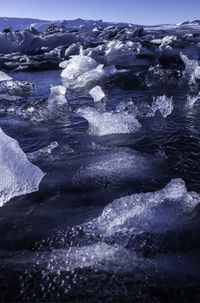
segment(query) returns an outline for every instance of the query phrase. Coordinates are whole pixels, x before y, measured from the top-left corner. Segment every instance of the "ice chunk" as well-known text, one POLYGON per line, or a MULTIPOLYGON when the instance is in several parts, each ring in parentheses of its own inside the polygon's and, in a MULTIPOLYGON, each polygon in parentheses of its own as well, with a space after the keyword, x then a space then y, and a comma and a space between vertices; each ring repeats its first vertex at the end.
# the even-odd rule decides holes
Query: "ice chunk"
POLYGON ((165 95, 161 96, 155 97, 154 96, 152 105, 147 115, 147 117, 154 117, 157 111, 159 111, 164 118, 165 118, 172 113, 174 107, 173 98, 174 97, 169 98, 165 95))
POLYGON ((60 85, 56 86, 52 86, 51 89, 50 95, 48 99, 48 108, 53 108, 58 105, 68 104, 67 103, 67 101, 65 97, 66 92, 66 88, 64 86, 60 85))
POLYGON ((0 187, 0 206, 2 206, 13 197, 33 192, 38 190, 39 183, 45 174, 36 166, 29 162, 25 154, 20 147, 16 140, 8 136, 0 129, 0 164, 1 168, 0 187))
POLYGON ((160 39, 155 39, 151 41, 151 43, 158 44, 160 44, 159 48, 162 49, 167 46, 169 47, 169 43, 170 45, 173 41, 177 40, 177 37, 175 36, 165 36, 164 38, 160 39))
POLYGON ((113 40, 108 43, 106 47, 105 54, 105 58, 107 62, 107 64, 112 65, 112 64, 117 65, 126 66, 133 65, 137 54, 139 53, 141 48, 141 44, 136 42, 128 41, 125 43, 119 40, 113 40))
POLYGON ((61 76, 63 78, 63 82, 66 87, 74 88, 81 88, 85 87, 90 84, 95 83, 99 81, 103 78, 112 75, 116 72, 116 70, 114 66, 110 66, 105 68, 103 64, 99 64, 93 59, 87 56, 80 55, 74 56, 68 62, 68 64, 66 61, 62 62, 61 66, 67 67, 62 71, 61 76))
POLYGON ((130 133, 138 131, 141 127, 141 125, 135 117, 126 113, 117 113, 107 112, 101 113, 99 112, 95 109, 91 107, 88 107, 77 110, 78 114, 83 117, 88 121, 89 125, 89 132, 90 134, 100 136, 112 134, 126 133, 130 133))
POLYGON ((135 194, 115 200, 110 204, 104 208, 102 215, 98 218, 96 222, 98 229, 102 231, 105 236, 110 236, 120 232, 131 233, 136 233, 143 231, 151 231, 159 233, 163 233, 169 229, 174 229, 181 224, 183 224, 187 219, 185 215, 191 212, 198 203, 200 203, 200 196, 193 193, 188 193, 183 180, 181 179, 173 179, 166 187, 156 192, 135 194))
POLYGON ((0 82, 3 81, 13 80, 11 79, 13 78, 9 76, 5 73, 1 71, 0 72, 0 82))
POLYGON ((74 79, 83 74, 97 67, 98 65, 98 63, 94 60, 91 58, 86 56, 76 55, 77 56, 72 56, 72 57, 68 62, 62 63, 62 66, 66 66, 66 68, 62 71, 61 76, 62 77, 66 79, 70 80, 74 79))
POLYGON ((98 102, 102 100, 105 96, 105 95, 100 86, 97 86, 95 87, 89 91, 89 93, 92 97, 94 100, 94 102, 98 102))
POLYGON ((180 56, 185 65, 185 73, 189 78, 189 84, 191 84, 195 83, 195 79, 200 79, 200 68, 199 64, 197 60, 190 60, 187 56, 182 53, 180 53, 180 56))

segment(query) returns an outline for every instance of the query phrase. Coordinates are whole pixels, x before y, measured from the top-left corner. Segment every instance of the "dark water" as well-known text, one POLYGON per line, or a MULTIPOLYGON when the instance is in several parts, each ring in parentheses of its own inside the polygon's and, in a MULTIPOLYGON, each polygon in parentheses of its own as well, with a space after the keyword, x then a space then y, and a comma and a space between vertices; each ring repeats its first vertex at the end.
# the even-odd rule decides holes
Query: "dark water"
MULTIPOLYGON (((120 235, 113 239, 102 240, 100 236, 88 230, 82 232, 78 227, 100 216, 104 207, 115 199, 136 193, 152 192, 163 188, 171 179, 182 178, 185 182, 188 191, 200 192, 200 176, 199 172, 200 162, 200 112, 198 100, 191 109, 186 107, 186 92, 174 89, 167 94, 174 97, 174 109, 171 115, 164 119, 160 114, 150 119, 141 115, 139 119, 143 129, 135 133, 127 135, 112 135, 100 137, 91 136, 87 133, 88 127, 87 121, 73 113, 78 108, 85 105, 93 106, 93 99, 85 92, 67 92, 66 96, 70 108, 55 111, 48 116, 45 109, 51 85, 61 85, 60 71, 49 71, 30 73, 26 72, 13 74, 13 79, 30 81, 36 85, 32 95, 18 102, 12 113, 5 112, 0 118, 0 126, 4 132, 18 141, 24 152, 32 153, 56 141, 58 145, 50 154, 36 154, 32 161, 47 174, 42 181, 38 192, 21 197, 14 198, 0 209, 1 217, 0 221, 1 271, 0 281, 3 290, 1 296, 3 301, 92 302, 200 302, 199 223, 198 206, 188 214, 189 220, 183 226, 163 232, 148 231, 139 233, 128 245, 121 241, 120 235), (133 153, 138 155, 132 169, 127 168, 133 153), (27 109, 31 105, 36 109, 30 116, 27 109), (76 262, 88 263, 88 265, 75 266, 76 262), (125 155, 126 159, 121 167, 121 158, 125 155), (132 270, 129 264, 134 264, 132 270)), ((151 104, 153 96, 164 94, 163 90, 124 90, 116 88, 109 89, 105 87, 104 91, 107 98, 107 109, 113 109, 122 99, 131 97, 136 105, 151 104)), ((1 105, 5 109, 14 105, 10 103, 1 105)))

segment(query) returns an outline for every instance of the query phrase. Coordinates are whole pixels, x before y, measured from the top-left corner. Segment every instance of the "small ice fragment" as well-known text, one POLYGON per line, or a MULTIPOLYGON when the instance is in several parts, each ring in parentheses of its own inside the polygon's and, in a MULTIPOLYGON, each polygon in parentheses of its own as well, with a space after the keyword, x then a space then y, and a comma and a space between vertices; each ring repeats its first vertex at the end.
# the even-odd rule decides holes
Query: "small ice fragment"
POLYGON ((105 96, 105 95, 100 86, 97 86, 95 87, 89 91, 89 93, 92 97, 94 100, 94 102, 98 102, 102 100, 105 96))

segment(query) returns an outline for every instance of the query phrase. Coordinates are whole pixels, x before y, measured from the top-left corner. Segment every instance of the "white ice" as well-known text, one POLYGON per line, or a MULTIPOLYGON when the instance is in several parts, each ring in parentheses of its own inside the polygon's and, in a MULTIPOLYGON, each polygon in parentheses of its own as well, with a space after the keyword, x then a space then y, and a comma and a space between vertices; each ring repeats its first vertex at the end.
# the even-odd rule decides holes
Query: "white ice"
POLYGON ((165 36, 165 37, 161 39, 157 39, 151 40, 151 43, 158 44, 160 45, 159 48, 162 49, 168 46, 169 46, 169 44, 178 39, 177 38, 176 36, 165 36))
POLYGON ((165 118, 172 113, 174 107, 173 98, 174 97, 169 98, 165 95, 161 96, 155 97, 153 99, 152 105, 147 115, 147 117, 154 117, 157 111, 159 111, 164 118, 165 118))
POLYGON ((0 129, 0 166, 1 170, 0 183, 0 206, 2 206, 13 197, 22 195, 30 193, 38 190, 39 184, 41 180, 45 174, 36 166, 29 162, 25 154, 20 147, 16 140, 8 136, 0 129))
POLYGON ((101 113, 99 112, 95 109, 91 107, 85 107, 87 108, 82 108, 77 110, 77 113, 88 121, 89 125, 89 133, 93 135, 100 136, 112 134, 118 134, 122 133, 126 134, 131 133, 138 131, 141 127, 141 125, 135 117, 126 113, 121 113, 105 112, 101 113))
POLYGON ((97 83, 104 78, 114 74, 116 70, 114 66, 109 66, 104 68, 104 64, 99 64, 93 59, 87 56, 79 55, 76 56, 72 56, 72 57, 68 62, 62 63, 62 66, 67 67, 62 71, 61 76, 63 80, 63 83, 67 88, 80 89, 92 84, 93 83, 97 83))
POLYGON ((62 77, 68 80, 72 80, 85 73, 97 67, 98 65, 98 63, 94 60, 91 58, 86 56, 76 55, 77 56, 72 56, 72 58, 68 61, 66 61, 62 62, 61 67, 65 67, 66 68, 62 71, 61 76, 62 77))
POLYGON ((105 96, 104 92, 103 91, 100 86, 97 86, 95 87, 89 91, 89 93, 92 97, 94 100, 94 102, 98 102, 102 100, 105 96))

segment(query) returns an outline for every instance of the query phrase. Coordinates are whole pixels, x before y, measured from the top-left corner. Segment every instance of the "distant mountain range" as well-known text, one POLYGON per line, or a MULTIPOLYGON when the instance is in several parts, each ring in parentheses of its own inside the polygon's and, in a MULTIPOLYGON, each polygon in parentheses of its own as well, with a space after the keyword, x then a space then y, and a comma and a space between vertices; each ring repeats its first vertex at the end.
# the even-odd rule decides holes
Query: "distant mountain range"
POLYGON ((79 19, 69 20, 61 20, 53 21, 36 19, 28 18, 14 18, 0 17, 0 31, 1 31, 6 28, 8 28, 12 31, 19 30, 23 30, 31 26, 38 30, 38 31, 42 31, 53 23, 55 26, 60 27, 65 26, 65 28, 71 28, 69 29, 77 28, 81 29, 82 28, 90 29, 98 26, 105 25, 103 26, 115 25, 119 25, 126 26, 130 24, 128 23, 120 23, 108 22, 104 22, 101 20, 85 20, 78 18, 79 19))
MULTIPOLYGON (((109 22, 105 22, 101 20, 84 20, 80 18, 72 20, 59 20, 53 21, 36 19, 32 18, 16 18, 0 17, 0 32, 4 29, 8 28, 12 31, 19 30, 23 30, 30 27, 31 26, 33 27, 39 31, 44 31, 49 25, 53 24, 58 27, 64 27, 67 29, 78 29, 83 30, 92 29, 99 26, 108 26, 112 25, 125 26, 134 26, 141 27, 145 25, 139 25, 128 23, 118 22, 120 23, 109 22)), ((177 24, 178 25, 174 24, 173 26, 199 26, 200 24, 200 20, 193 20, 177 24)), ((168 26, 166 25, 154 25, 157 26, 168 26)), ((144 26, 147 27, 155 27, 153 26, 144 26)))

